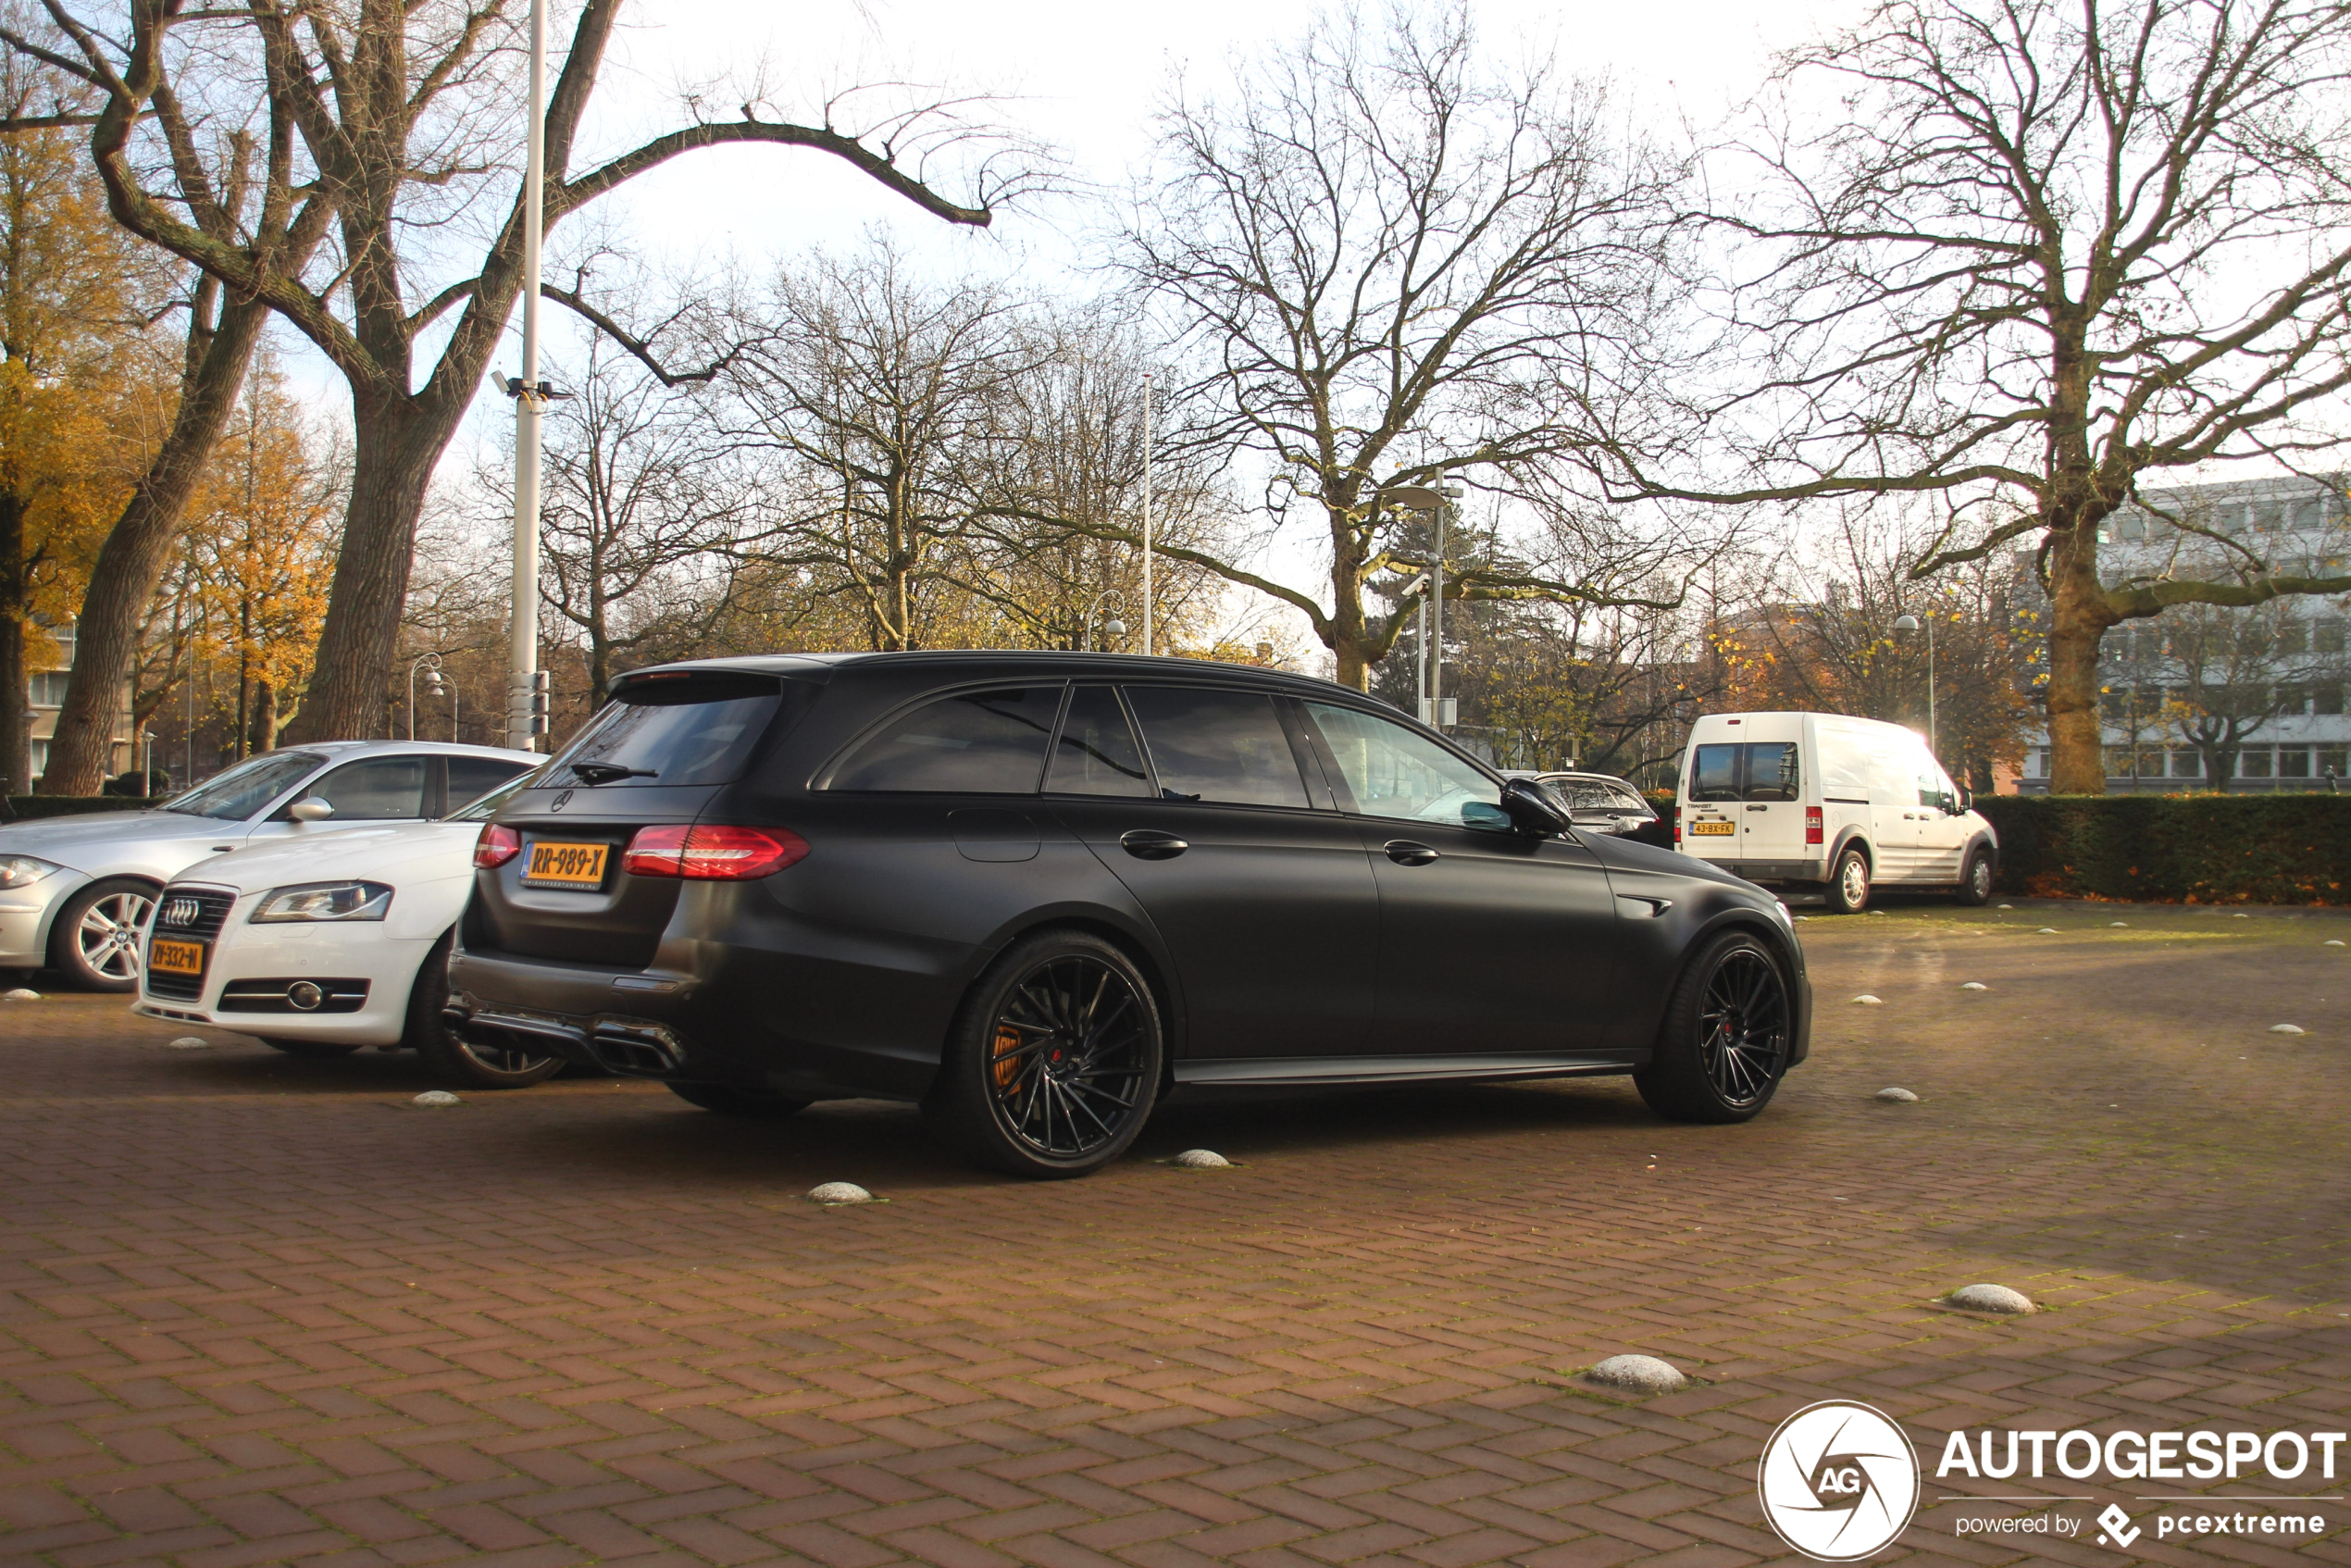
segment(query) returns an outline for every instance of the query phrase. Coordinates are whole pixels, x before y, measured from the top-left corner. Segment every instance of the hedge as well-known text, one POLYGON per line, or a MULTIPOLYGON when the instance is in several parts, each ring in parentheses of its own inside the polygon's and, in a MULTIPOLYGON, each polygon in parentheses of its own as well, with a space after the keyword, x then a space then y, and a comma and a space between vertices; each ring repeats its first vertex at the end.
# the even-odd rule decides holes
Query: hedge
POLYGON ((2004 890, 2036 896, 2193 903, 2351 904, 2351 795, 2299 793, 2082 796, 1977 796, 1974 808, 1995 825, 2001 845, 1999 887, 2004 890))
POLYGON ((8 821, 63 815, 141 809, 160 803, 160 797, 154 801, 113 796, 80 797, 39 795, 9 795, 5 798, 6 812, 0 812, 0 826, 8 821))

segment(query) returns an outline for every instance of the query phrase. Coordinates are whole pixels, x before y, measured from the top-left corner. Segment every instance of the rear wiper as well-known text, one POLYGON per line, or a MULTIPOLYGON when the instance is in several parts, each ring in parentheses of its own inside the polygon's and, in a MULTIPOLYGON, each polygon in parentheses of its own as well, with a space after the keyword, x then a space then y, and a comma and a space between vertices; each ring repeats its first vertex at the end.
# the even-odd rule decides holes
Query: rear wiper
POLYGON ((591 786, 634 778, 656 778, 659 775, 653 770, 632 768, 610 763, 585 762, 568 764, 570 771, 591 786))

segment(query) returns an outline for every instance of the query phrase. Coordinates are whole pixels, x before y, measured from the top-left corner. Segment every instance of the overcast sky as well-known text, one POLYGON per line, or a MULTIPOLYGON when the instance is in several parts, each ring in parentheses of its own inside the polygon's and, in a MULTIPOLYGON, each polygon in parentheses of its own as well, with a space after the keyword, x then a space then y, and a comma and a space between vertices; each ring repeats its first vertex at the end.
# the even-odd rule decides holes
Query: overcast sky
MULTIPOLYGON (((1206 91, 1221 89, 1236 59, 1299 35, 1323 7, 1298 0, 1200 0, 1127 7, 1068 0, 877 0, 852 6, 780 6, 759 0, 640 0, 615 43, 578 169, 593 156, 678 123, 680 88, 708 87, 714 114, 732 115, 745 81, 763 80, 780 110, 802 119, 830 89, 855 82, 915 81, 999 99, 984 112, 1013 130, 1058 149, 1075 183, 1115 190, 1148 155, 1153 109, 1180 74, 1206 91)), ((763 147, 699 151, 632 183, 593 208, 600 241, 658 264, 766 268, 813 245, 853 247, 879 229, 946 276, 967 269, 1014 274, 1033 287, 1084 289, 1082 241, 1103 209, 1068 197, 1009 210, 985 233, 949 225, 925 215, 838 161, 813 152, 763 147)), ((1478 0, 1472 11, 1483 48, 1502 60, 1530 50, 1551 57, 1563 74, 1610 78, 1618 101, 1644 116, 1711 122, 1761 82, 1773 54, 1860 14, 1859 0, 1680 0, 1671 6, 1478 0)), ((510 417, 505 400, 484 397, 442 466, 445 479, 460 483, 510 417)), ((1260 566, 1276 579, 1312 589, 1320 551, 1304 536, 1280 541, 1260 566)), ((549 307, 550 343, 559 355, 570 326, 560 308, 549 307)), ((341 404, 343 391, 323 366, 309 366, 323 396, 341 404)), ((550 249, 552 259, 581 236, 568 224, 550 249)), ((520 363, 511 344, 494 367, 503 373, 520 363)))

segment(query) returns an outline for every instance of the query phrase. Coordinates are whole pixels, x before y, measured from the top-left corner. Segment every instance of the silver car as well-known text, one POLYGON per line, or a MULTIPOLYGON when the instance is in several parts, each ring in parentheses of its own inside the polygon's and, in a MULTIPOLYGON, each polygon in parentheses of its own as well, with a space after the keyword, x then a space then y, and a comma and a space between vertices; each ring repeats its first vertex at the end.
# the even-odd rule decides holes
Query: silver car
POLYGON ((54 968, 70 987, 129 992, 140 977, 140 931, 163 884, 210 855, 291 837, 355 825, 436 819, 545 760, 531 753, 483 747, 417 741, 342 741, 290 748, 258 755, 154 808, 39 819, 0 826, 0 968, 54 968))
POLYGON ((1541 772, 1522 770, 1505 776, 1531 778, 1548 787, 1568 809, 1573 824, 1583 831, 1634 838, 1661 819, 1636 787, 1619 777, 1605 774, 1566 771, 1541 772))

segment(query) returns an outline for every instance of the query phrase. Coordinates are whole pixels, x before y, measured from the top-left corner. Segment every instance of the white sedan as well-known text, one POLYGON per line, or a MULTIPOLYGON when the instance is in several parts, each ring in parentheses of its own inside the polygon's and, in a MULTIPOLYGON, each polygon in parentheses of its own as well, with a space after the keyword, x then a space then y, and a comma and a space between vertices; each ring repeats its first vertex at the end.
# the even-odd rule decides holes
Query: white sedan
POLYGON ((235 1029, 297 1056, 337 1056, 367 1047, 417 1049, 439 1076, 474 1088, 516 1088, 536 1082, 557 1070, 559 1059, 459 1041, 441 1026, 453 931, 474 888, 473 851, 482 822, 534 775, 527 773, 439 821, 345 828, 330 838, 280 842, 218 855, 182 873, 155 895, 139 998, 131 1011, 147 1017, 235 1029))

